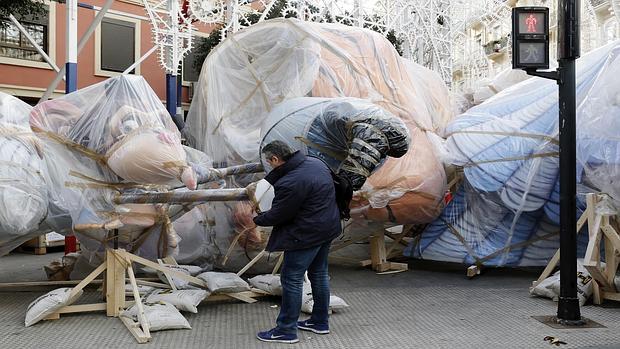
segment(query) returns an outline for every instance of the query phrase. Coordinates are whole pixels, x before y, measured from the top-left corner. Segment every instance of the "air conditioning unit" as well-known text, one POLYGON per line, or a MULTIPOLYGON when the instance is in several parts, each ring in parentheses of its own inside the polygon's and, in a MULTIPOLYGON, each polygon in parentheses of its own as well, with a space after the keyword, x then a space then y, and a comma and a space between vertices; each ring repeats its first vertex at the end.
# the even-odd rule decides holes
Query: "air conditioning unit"
POLYGON ((193 98, 196 85, 197 82, 190 82, 189 84, 189 88, 188 95, 189 101, 192 101, 193 98))

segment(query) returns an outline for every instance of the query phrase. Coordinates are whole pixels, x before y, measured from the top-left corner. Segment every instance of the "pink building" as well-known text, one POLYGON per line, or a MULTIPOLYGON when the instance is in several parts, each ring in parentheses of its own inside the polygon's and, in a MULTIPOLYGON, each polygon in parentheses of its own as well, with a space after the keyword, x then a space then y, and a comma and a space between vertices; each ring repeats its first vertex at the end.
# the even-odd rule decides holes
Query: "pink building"
MULTIPOLYGON (((134 0, 116 0, 86 44, 78 56, 78 88, 88 86, 119 74, 130 66, 153 47, 151 25, 142 1, 134 0)), ((5 25, 0 28, 0 91, 16 96, 35 105, 57 74, 8 18, 1 18, 5 25)), ((65 46, 66 15, 65 4, 46 0, 47 14, 41 18, 25 17, 17 18, 59 68, 64 65, 66 53, 65 46)), ((165 104, 165 72, 159 64, 156 51, 136 67, 134 73, 143 76, 165 104)), ((78 40, 82 37, 106 0, 80 0, 78 11, 78 40)), ((190 101, 189 92, 190 82, 198 80, 199 70, 193 67, 193 53, 184 59, 182 75, 183 79, 183 109, 188 110, 190 101)), ((196 23, 197 30, 194 35, 197 40, 208 35, 210 27, 196 23)), ((54 91, 52 98, 64 95, 64 81, 54 91)))

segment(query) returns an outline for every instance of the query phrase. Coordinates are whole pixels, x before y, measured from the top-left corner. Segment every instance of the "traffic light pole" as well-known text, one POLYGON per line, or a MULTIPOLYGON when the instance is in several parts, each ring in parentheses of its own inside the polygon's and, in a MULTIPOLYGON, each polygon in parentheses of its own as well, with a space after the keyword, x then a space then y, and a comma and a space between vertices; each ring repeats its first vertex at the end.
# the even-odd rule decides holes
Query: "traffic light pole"
POLYGON ((565 325, 581 325, 585 323, 581 316, 579 302, 577 295, 577 270, 576 261, 577 257, 576 196, 576 82, 575 63, 580 54, 579 39, 579 0, 559 0, 558 13, 558 51, 559 119, 559 137, 560 187, 560 255, 561 266, 560 273, 560 294, 557 314, 558 322, 565 325))
POLYGON ((579 22, 580 0, 558 0, 558 71, 538 71, 536 70, 548 68, 548 9, 544 7, 518 7, 513 9, 513 68, 525 69, 528 74, 554 80, 559 84, 559 121, 560 203, 560 294, 557 315, 557 322, 566 326, 575 326, 584 325, 586 321, 581 317, 577 291, 577 267, 576 180, 576 74, 575 63, 580 54, 579 22), (545 56, 534 60, 522 57, 522 45, 532 50, 533 45, 539 45, 541 33, 544 38, 545 56), (537 17, 545 19, 544 29, 537 26, 537 17), (528 25, 524 31, 523 24, 528 25))

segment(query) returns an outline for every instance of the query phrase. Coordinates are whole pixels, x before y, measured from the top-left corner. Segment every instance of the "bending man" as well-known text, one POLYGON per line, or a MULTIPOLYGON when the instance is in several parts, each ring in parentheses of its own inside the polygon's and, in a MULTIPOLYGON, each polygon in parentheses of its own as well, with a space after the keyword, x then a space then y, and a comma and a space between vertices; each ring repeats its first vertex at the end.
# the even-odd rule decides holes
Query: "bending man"
POLYGON ((330 293, 328 275, 328 255, 331 241, 341 233, 340 213, 336 201, 334 185, 330 170, 321 160, 306 156, 298 151, 294 152, 284 142, 275 141, 266 145, 262 151, 273 170, 264 178, 274 186, 275 196, 270 210, 255 217, 254 222, 260 226, 274 226, 265 250, 270 251, 285 251, 281 272, 281 281, 283 290, 281 307, 276 327, 268 331, 258 333, 257 338, 263 341, 273 342, 298 343, 297 328, 320 334, 329 334, 328 315, 330 293), (298 321, 301 306, 304 275, 306 270, 311 283, 314 304, 310 320, 298 321))

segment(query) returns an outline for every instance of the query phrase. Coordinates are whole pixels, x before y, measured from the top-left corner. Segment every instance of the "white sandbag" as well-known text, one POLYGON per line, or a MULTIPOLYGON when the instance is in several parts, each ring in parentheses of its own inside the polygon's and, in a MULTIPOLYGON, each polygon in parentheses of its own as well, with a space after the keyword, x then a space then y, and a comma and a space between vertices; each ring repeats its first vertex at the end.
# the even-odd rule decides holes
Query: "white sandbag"
MULTIPOLYGON (((302 304, 301 311, 307 313, 311 315, 314 303, 312 294, 304 293, 302 297, 302 304)), ((343 299, 339 297, 334 295, 330 295, 329 311, 336 309, 340 309, 345 308, 349 306, 343 299)))
POLYGON ((25 326, 28 327, 47 317, 66 305, 70 305, 82 295, 83 291, 80 290, 74 297, 70 298, 70 295, 72 288, 58 288, 60 289, 53 290, 39 297, 28 305, 25 321, 25 326))
POLYGON ((216 293, 230 293, 241 292, 250 290, 250 285, 234 273, 210 272, 206 272, 196 276, 200 279, 206 282, 208 287, 211 292, 216 293))
MULTIPOLYGON (((141 295, 147 294, 155 289, 155 287, 148 286, 144 285, 137 285, 138 289, 138 293, 141 295)), ((131 284, 125 284, 125 290, 126 294, 132 294, 133 290, 133 288, 131 284)))
MULTIPOLYGON (((164 266, 170 269, 187 275, 194 276, 200 272, 202 268, 196 266, 186 265, 175 265, 165 264, 164 266)), ((170 276, 171 279, 177 289, 197 289, 194 287, 186 280, 170 276)), ((168 280, 162 271, 157 271, 157 274, 160 280, 167 284, 169 284, 168 280)))
POLYGON ((553 284, 559 284, 559 280, 560 276, 559 271, 551 276, 543 280, 530 290, 531 295, 543 297, 551 299, 554 301, 558 301, 558 296, 553 289, 553 284))
MULTIPOLYGON (((149 331, 155 331, 175 329, 191 329, 191 327, 187 321, 175 306, 166 302, 151 303, 147 302, 143 304, 145 316, 149 326, 149 331)), ((135 305, 122 312, 120 316, 132 319, 134 321, 138 321, 138 307, 135 305)))
POLYGON ((178 265, 164 264, 164 266, 170 268, 174 270, 178 270, 181 269, 189 273, 189 275, 194 276, 195 276, 203 272, 204 270, 202 267, 193 265, 178 265))
POLYGON ((272 295, 282 295, 282 287, 280 277, 280 275, 264 274, 266 275, 258 275, 248 280, 251 286, 266 292, 272 295))
MULTIPOLYGON (((592 284, 592 277, 583 265, 583 259, 577 259, 577 295, 580 305, 583 306, 593 293, 592 284)), ((558 271, 551 276, 547 278, 530 290, 530 294, 550 298, 555 301, 558 300, 560 293, 560 271, 558 271)))
POLYGON ((180 311, 187 311, 193 313, 198 313, 197 307, 203 300, 209 296, 209 292, 205 290, 169 290, 155 289, 146 296, 146 300, 148 303, 165 302, 172 304, 180 311))

